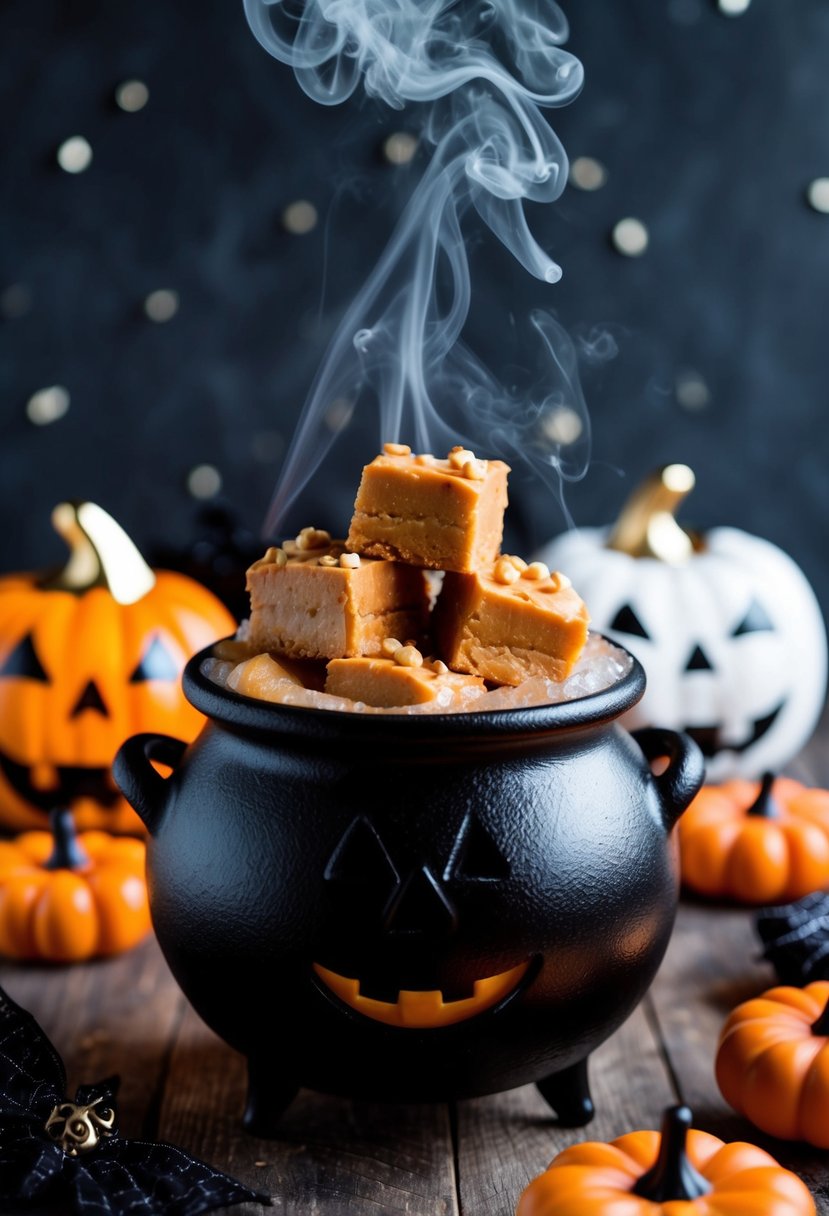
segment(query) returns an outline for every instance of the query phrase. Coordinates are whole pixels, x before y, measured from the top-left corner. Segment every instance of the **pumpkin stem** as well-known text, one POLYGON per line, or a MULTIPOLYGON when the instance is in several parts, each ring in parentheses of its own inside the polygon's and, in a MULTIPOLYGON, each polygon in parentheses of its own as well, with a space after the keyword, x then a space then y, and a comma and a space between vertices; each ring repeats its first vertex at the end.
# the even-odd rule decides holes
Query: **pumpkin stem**
POLYGON ((71 812, 63 807, 50 811, 50 826, 54 841, 54 848, 49 858, 42 864, 45 870, 56 870, 61 869, 78 870, 86 867, 89 863, 89 858, 80 845, 78 841, 71 812))
POLYGON ((750 816, 775 819, 780 817, 780 810, 776 802, 771 795, 774 782, 776 778, 774 773, 766 772, 762 777, 758 796, 745 813, 750 816))
POLYGON ((151 590, 155 582, 155 576, 123 529, 101 508, 91 502, 65 502, 58 505, 52 513, 53 526, 70 548, 69 560, 60 571, 43 579, 39 585, 45 590, 61 590, 81 595, 94 587, 104 587, 119 604, 134 604, 151 590))
POLYGON ((817 1020, 811 1026, 811 1030, 814 1035, 829 1037, 829 1000, 817 1020))
POLYGON ((678 1105, 666 1110, 663 1116, 659 1152, 655 1165, 642 1176, 633 1188, 635 1194, 657 1204, 681 1200, 690 1201, 712 1191, 712 1186, 691 1163, 685 1151, 687 1134, 692 1122, 692 1114, 688 1106, 678 1105))
POLYGON ((607 548, 623 552, 635 557, 655 558, 672 565, 682 565, 702 546, 699 538, 684 530, 676 521, 675 515, 680 505, 694 488, 695 476, 687 465, 673 464, 659 468, 634 490, 624 506, 616 524, 606 543, 607 548))

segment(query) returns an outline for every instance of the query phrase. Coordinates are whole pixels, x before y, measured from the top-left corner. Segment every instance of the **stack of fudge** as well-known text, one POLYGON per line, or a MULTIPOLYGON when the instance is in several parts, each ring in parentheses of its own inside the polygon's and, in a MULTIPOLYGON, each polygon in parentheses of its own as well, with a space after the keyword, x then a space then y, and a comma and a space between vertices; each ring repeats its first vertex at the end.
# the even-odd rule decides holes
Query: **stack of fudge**
POLYGON ((284 681, 374 707, 389 708, 431 704, 447 709, 458 708, 493 686, 517 686, 534 677, 563 681, 585 648, 588 610, 565 576, 500 552, 509 468, 502 460, 480 460, 470 450, 456 446, 444 460, 429 454, 414 455, 406 444, 386 444, 382 453, 364 468, 347 539, 339 542, 317 528, 304 528, 294 540, 269 549, 247 572, 251 611, 245 646, 250 656, 233 670, 227 684, 244 695, 279 699, 272 690, 284 681))

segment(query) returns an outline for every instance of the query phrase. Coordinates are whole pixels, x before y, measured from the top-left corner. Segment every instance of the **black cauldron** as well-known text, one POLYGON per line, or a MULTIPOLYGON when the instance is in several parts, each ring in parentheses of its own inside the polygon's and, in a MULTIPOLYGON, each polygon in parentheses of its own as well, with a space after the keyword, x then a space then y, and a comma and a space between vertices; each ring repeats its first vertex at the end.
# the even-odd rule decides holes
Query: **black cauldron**
POLYGON ((583 1125, 593 1115, 587 1080, 587 1055, 627 1017, 645 993, 665 952, 676 909, 678 878, 672 827, 703 781, 702 754, 686 736, 662 729, 627 734, 615 720, 641 698, 646 680, 639 663, 611 689, 572 702, 526 709, 438 716, 361 715, 287 707, 252 700, 216 686, 199 670, 208 650, 191 660, 184 673, 184 693, 210 719, 192 746, 153 733, 133 737, 119 750, 115 779, 149 829, 148 871, 153 924, 174 976, 203 1019, 249 1060, 248 1128, 268 1135, 300 1085, 356 1098, 418 1101, 481 1095, 535 1082, 565 1125, 583 1125), (170 778, 160 777, 150 760, 173 766, 170 778), (667 756, 667 769, 655 777, 649 763, 667 756))

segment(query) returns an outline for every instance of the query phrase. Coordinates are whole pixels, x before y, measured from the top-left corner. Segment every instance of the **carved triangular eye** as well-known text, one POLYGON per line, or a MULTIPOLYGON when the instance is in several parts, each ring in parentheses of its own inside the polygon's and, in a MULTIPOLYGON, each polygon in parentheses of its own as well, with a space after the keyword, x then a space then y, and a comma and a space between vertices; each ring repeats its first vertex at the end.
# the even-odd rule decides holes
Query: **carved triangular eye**
POLYGON ((152 680, 175 681, 178 677, 180 668, 156 634, 129 678, 131 684, 152 680))
POLYGON ((774 630, 774 626, 761 604, 756 600, 752 600, 744 617, 733 632, 732 637, 738 637, 749 633, 774 630))
POLYGON ((367 820, 361 817, 353 821, 339 842, 326 867, 324 874, 326 879, 349 883, 358 886, 385 890, 399 882, 399 875, 377 832, 367 820))
POLYGON ((446 877, 457 879, 493 881, 505 878, 509 875, 510 869, 509 864, 481 823, 473 816, 469 816, 465 821, 448 867, 446 877))
POLYGON ((11 651, 0 668, 0 678, 7 677, 27 678, 42 682, 48 683, 49 679, 35 651, 31 633, 29 633, 11 651))
POLYGON ((609 627, 610 629, 633 636, 649 639, 650 636, 630 605, 624 605, 619 609, 609 627))

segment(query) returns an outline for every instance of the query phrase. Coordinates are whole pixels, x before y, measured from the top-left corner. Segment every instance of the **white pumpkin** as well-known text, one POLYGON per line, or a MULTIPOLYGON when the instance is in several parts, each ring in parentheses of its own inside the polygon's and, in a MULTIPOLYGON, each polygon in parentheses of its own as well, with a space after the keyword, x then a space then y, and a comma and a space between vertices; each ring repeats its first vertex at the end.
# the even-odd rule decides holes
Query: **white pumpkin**
POLYGON ((825 701, 827 669, 826 633, 817 600, 799 567, 775 545, 731 527, 717 528, 700 537, 690 537, 676 524, 672 514, 693 484, 693 474, 684 466, 667 466, 634 495, 614 529, 586 529, 565 534, 544 548, 536 557, 569 576, 591 610, 591 628, 618 640, 641 660, 647 675, 647 694, 625 722, 630 728, 653 724, 687 731, 700 745, 707 758, 709 780, 718 781, 735 776, 757 778, 766 770, 779 770, 795 756, 813 732, 825 701))

